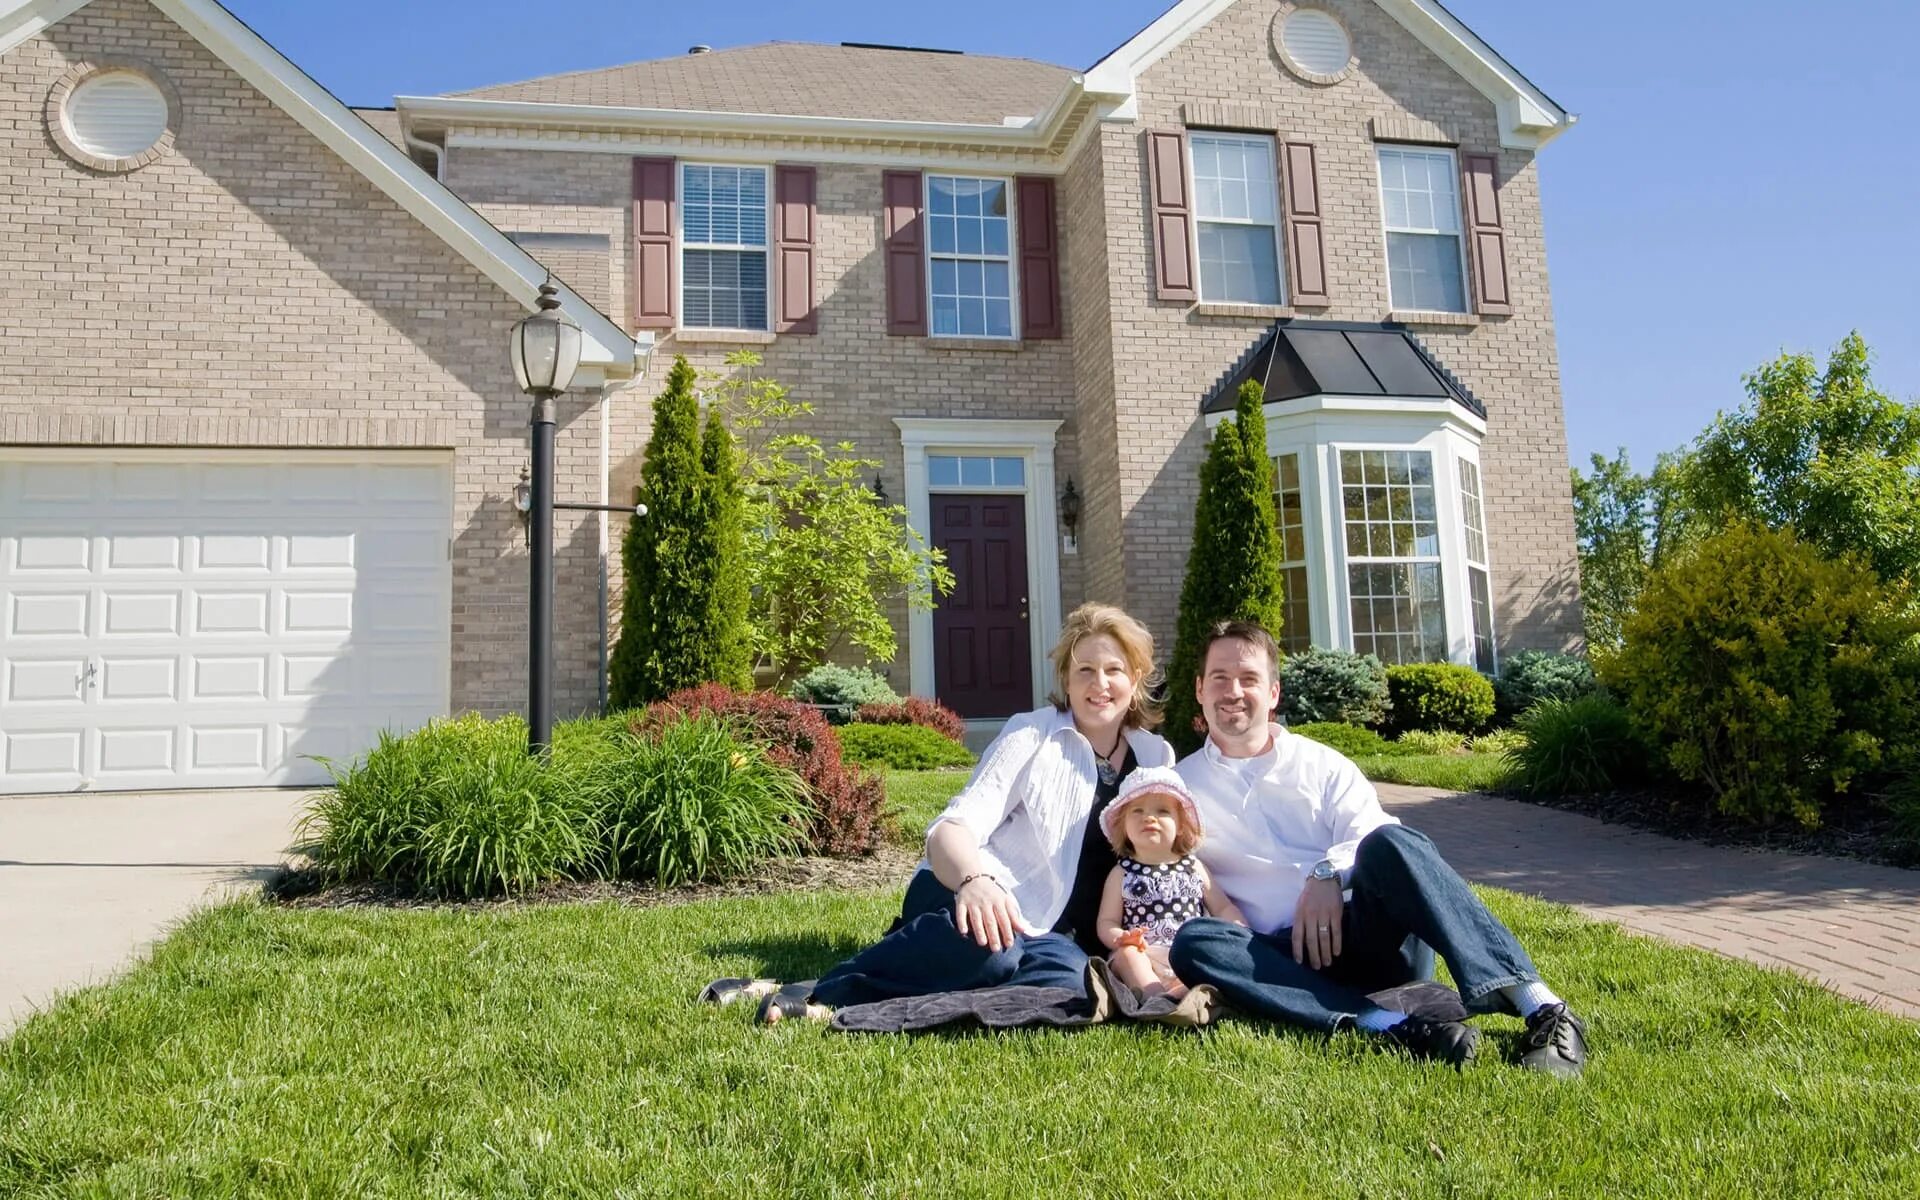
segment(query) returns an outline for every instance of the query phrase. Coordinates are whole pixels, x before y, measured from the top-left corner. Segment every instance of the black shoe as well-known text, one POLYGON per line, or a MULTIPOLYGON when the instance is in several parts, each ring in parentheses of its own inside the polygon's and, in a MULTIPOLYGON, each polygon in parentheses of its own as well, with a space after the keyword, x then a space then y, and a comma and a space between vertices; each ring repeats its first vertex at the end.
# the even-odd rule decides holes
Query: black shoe
POLYGON ((1527 1031, 1521 1041, 1518 1065, 1564 1078, 1578 1077, 1583 1071, 1587 1057, 1584 1023, 1570 1012, 1563 1002, 1540 1006, 1526 1019, 1527 1031))
POLYGON ((1410 1015, 1381 1035, 1390 1043, 1404 1050, 1417 1060, 1439 1061, 1460 1068, 1474 1057, 1480 1036, 1476 1028, 1459 1021, 1436 1021, 1410 1015))

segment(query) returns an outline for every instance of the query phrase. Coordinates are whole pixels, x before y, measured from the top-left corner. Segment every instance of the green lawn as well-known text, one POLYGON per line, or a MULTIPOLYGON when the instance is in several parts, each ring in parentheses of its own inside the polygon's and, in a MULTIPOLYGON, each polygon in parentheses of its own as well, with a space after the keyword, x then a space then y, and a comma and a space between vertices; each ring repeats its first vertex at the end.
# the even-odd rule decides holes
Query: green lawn
POLYGON ((1500 754, 1467 752, 1458 754, 1381 755, 1356 757, 1355 763, 1370 780, 1439 788, 1462 792, 1500 790, 1511 770, 1500 754))
POLYGON ((1629 937, 1552 905, 1489 893, 1554 981, 1589 1018, 1596 1055, 1584 1081, 1562 1085, 1500 1062, 1520 1025, 1488 1018, 1483 1060, 1461 1074, 1372 1052, 1351 1035, 1331 1040, 1236 1021, 1202 1035, 1129 1027, 987 1036, 849 1037, 808 1025, 756 1030, 745 1010, 695 1006, 696 987, 717 974, 811 975, 884 929, 898 894, 817 892, 637 910, 612 904, 429 911, 306 911, 237 903, 194 918, 124 980, 65 999, 0 1045, 0 1196, 346 1196, 935 1195, 1690 1196, 1920 1195, 1920 1038, 1912 1025, 1863 1009, 1786 975, 1629 937))

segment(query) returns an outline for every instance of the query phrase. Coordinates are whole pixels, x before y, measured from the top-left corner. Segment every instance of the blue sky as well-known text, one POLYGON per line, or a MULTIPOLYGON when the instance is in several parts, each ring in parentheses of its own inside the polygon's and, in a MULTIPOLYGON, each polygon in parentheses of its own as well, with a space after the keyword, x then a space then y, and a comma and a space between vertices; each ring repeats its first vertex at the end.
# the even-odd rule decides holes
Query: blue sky
MULTIPOLYGON (((1581 121, 1542 152, 1541 171, 1571 459, 1626 446, 1639 466, 1692 438, 1718 410, 1741 402, 1740 377, 1784 349, 1824 354, 1851 329, 1860 329, 1875 352, 1875 380, 1897 399, 1920 400, 1920 138, 1914 134, 1910 58, 1920 39, 1920 6, 1894 0, 1559 3, 1448 0, 1456 14, 1581 121)), ((806 4, 769 0, 548 0, 544 5, 515 0, 224 0, 239 15, 343 100, 360 105, 390 105, 395 94, 426 94, 681 53, 697 42, 718 48, 773 39, 883 42, 1019 56, 1085 68, 1159 14, 1171 0, 974 0, 948 7, 851 0, 806 4)))

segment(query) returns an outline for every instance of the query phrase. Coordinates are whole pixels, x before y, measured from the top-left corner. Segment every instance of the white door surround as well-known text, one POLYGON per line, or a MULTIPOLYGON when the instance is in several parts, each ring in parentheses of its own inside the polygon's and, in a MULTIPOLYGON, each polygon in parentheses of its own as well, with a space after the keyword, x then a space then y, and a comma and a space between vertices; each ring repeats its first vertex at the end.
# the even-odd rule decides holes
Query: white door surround
MULTIPOLYGON (((1034 707, 1040 705, 1053 687, 1048 655, 1062 625, 1059 558, 1060 546, 1053 447, 1061 420, 897 418, 905 457, 906 503, 910 525, 922 539, 930 538, 930 485, 927 460, 930 454, 982 454, 1023 459, 1026 531, 1034 707)), ((909 681, 913 695, 935 696, 932 610, 910 610, 908 617, 909 681)))
POLYGON ((0 793, 289 785, 323 782, 326 772, 309 755, 349 761, 369 747, 382 728, 411 729, 447 711, 450 695, 452 454, 447 451, 346 451, 0 447, 0 793))

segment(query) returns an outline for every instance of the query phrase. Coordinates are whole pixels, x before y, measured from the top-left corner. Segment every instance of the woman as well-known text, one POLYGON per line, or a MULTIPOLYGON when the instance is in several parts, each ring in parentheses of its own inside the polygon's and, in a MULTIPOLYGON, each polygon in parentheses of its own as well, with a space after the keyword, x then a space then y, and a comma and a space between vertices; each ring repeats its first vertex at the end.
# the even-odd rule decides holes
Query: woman
POLYGON ((1116 607, 1087 603, 1071 614, 1050 657, 1060 686, 1052 704, 1011 719, 985 752, 970 781, 928 830, 925 858, 909 883, 900 917, 883 940, 841 963, 816 982, 782 987, 772 980, 717 980, 701 996, 720 1003, 760 995, 759 1020, 767 1024, 791 1017, 825 1018, 837 1007, 899 997, 1013 984, 1062 987, 1084 993, 1089 952, 1101 952, 1095 926, 1103 883, 1116 861, 1096 819, 1134 766, 1171 766, 1175 755, 1166 741, 1149 731, 1160 719, 1143 686, 1152 668, 1153 641, 1144 626, 1116 607))

